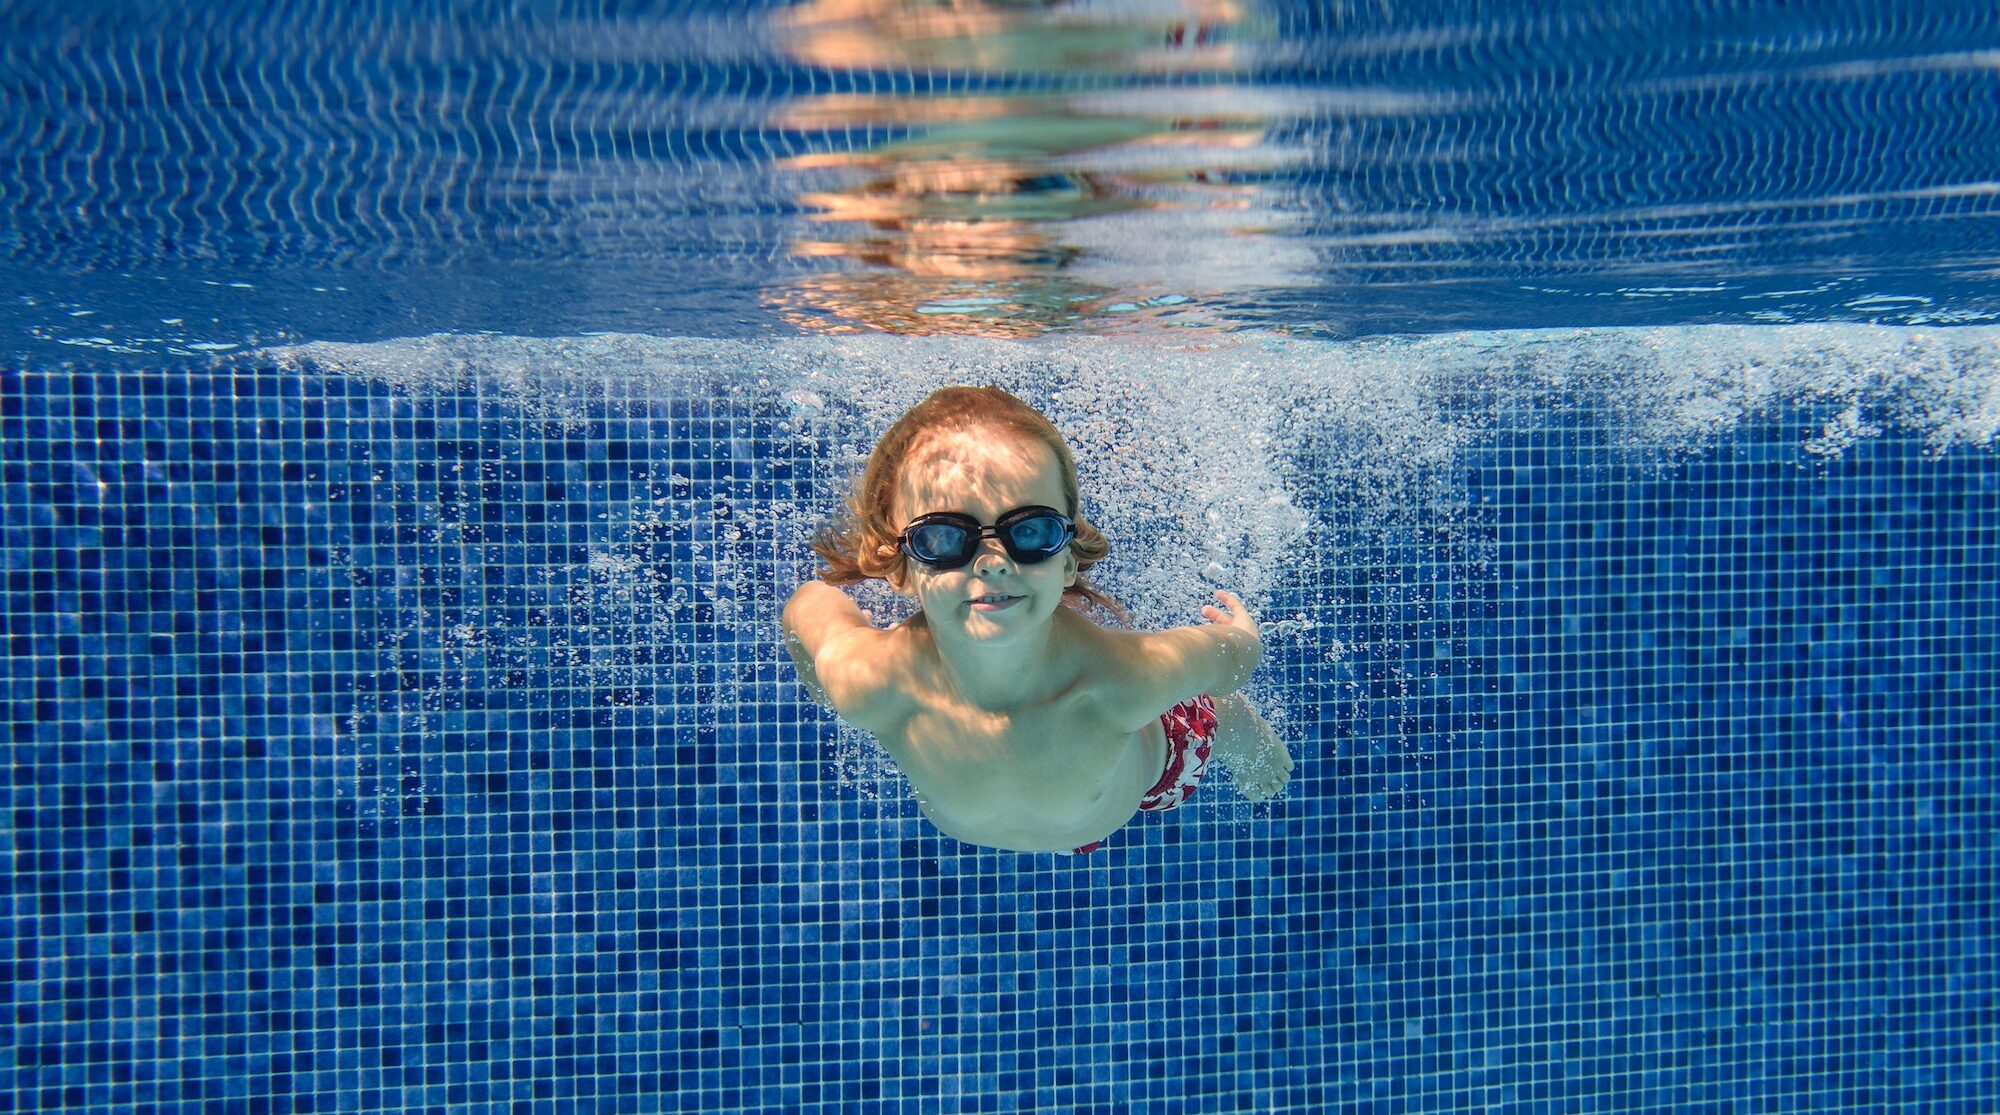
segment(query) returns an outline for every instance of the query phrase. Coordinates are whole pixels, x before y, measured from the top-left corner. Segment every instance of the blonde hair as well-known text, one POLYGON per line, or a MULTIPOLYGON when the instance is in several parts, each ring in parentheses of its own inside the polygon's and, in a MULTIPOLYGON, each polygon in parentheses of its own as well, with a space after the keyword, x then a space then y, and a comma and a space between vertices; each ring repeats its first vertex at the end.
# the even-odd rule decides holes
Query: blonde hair
POLYGON ((826 561, 819 578, 836 586, 876 579, 902 580, 909 559, 896 547, 900 526, 890 516, 904 463, 926 438, 939 434, 985 428, 1005 429, 1047 445, 1058 460, 1066 506, 1061 509, 1073 519, 1076 533, 1069 549, 1079 568, 1076 582, 1065 590, 1065 601, 1078 608, 1086 602, 1101 606, 1123 621, 1126 612, 1117 602, 1087 582, 1082 574, 1109 552, 1109 540, 1082 517, 1075 461, 1061 434, 1047 418, 1026 403, 998 387, 953 386, 936 391, 905 413, 880 437, 848 499, 844 516, 817 532, 811 546, 826 561))

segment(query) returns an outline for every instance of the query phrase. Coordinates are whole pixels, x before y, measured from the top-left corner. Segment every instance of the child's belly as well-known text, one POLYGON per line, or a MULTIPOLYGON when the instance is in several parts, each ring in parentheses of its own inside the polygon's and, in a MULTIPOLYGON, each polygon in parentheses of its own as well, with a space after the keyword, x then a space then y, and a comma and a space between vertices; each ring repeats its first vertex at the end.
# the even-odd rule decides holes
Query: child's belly
POLYGON ((1146 791, 1155 784, 1165 761, 1165 739, 1157 724, 1140 732, 1108 737, 1056 740, 1027 733, 1020 739, 1001 738, 912 748, 922 759, 902 760, 925 816, 944 833, 969 844, 1029 852, 1067 851, 1106 837, 1130 819, 1146 791))

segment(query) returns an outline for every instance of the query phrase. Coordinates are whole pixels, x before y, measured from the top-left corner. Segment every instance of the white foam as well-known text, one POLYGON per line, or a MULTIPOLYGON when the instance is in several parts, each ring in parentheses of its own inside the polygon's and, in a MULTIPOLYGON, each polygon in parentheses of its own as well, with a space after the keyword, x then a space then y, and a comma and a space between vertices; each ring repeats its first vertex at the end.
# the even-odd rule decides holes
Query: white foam
POLYGON ((470 388, 541 418, 580 420, 603 406, 722 391, 738 398, 744 411, 773 419, 823 471, 821 490, 796 507, 743 508, 752 520, 783 523, 798 542, 834 509, 875 436, 928 392, 949 383, 996 383, 1044 410, 1073 443, 1087 510, 1114 542, 1099 578, 1148 623, 1187 622, 1213 583, 1257 600, 1284 579, 1322 504, 1380 517, 1456 518, 1464 498, 1450 466, 1504 412, 1517 424, 1537 411, 1582 407, 1609 415, 1608 440, 1638 452, 1670 457, 1713 446, 1737 422, 1784 405, 1832 405, 1825 429, 1801 442, 1802 459, 1832 457, 1891 423, 1921 431, 1934 451, 1991 446, 2000 430, 2000 329, 1810 325, 1507 331, 1327 342, 1248 333, 1152 338, 1052 338, 1031 342, 946 338, 792 338, 750 342, 612 335, 549 339, 449 334, 368 344, 315 343, 260 351, 283 364, 378 379, 417 395, 470 388))

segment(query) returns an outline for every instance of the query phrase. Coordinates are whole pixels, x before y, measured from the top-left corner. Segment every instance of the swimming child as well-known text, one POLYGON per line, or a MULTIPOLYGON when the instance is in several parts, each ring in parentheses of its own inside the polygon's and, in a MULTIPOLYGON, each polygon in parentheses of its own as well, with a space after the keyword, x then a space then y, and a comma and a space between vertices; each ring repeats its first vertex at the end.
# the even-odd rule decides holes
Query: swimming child
POLYGON ((1192 793, 1212 755, 1230 764, 1238 789, 1253 802, 1274 795, 1288 780, 1293 762, 1283 743, 1237 691, 1264 654, 1256 624, 1236 595, 1218 591, 1201 624, 1145 633, 1100 625, 1077 607, 1087 602, 1123 612, 1081 576, 1108 552, 1109 543, 1081 514, 1075 463, 1060 434, 1041 413, 999 388, 952 387, 937 391, 899 419, 874 448, 842 521, 822 531, 813 544, 828 566, 794 593, 782 615, 788 648, 809 691, 851 724, 875 735, 914 786, 921 810, 941 831, 965 843, 1026 852, 1089 852, 1140 810, 1170 810, 1192 793), (909 619, 884 629, 837 587, 879 577, 920 606, 909 619))

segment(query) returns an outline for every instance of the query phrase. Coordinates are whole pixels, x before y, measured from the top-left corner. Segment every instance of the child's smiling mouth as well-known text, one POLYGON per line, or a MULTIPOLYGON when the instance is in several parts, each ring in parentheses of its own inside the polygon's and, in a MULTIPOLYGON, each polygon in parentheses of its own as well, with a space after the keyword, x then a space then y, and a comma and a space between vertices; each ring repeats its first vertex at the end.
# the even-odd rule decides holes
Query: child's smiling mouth
POLYGON ((990 612, 1006 610, 1018 604, 1024 597, 1000 593, 991 593, 970 599, 969 606, 973 611, 990 612))

